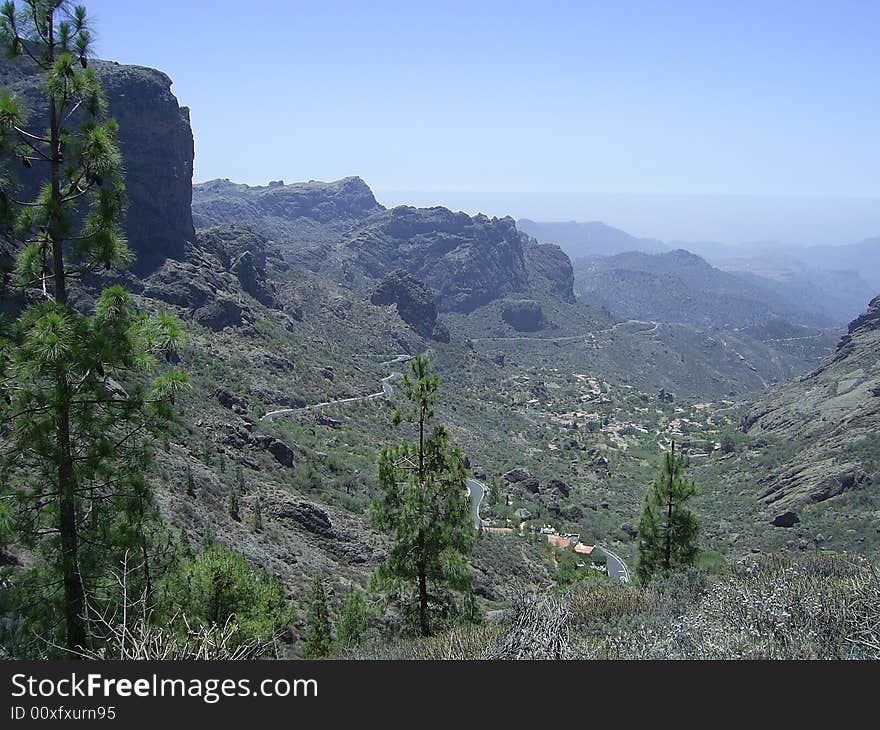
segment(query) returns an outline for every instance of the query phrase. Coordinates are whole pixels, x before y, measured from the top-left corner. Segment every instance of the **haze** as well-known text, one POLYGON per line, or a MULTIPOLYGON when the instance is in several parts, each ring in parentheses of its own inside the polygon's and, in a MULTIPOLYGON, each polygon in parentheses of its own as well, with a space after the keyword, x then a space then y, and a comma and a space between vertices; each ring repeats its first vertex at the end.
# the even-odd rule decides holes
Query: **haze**
POLYGON ((162 68, 174 79, 176 95, 190 107, 197 144, 196 181, 222 177, 252 184, 361 175, 384 203, 442 204, 460 209, 544 220, 601 220, 637 235, 673 240, 741 241, 775 239, 793 243, 849 243, 880 233, 880 148, 876 143, 878 61, 874 41, 880 9, 872 2, 772 4, 546 2, 448 2, 433 5, 402 2, 300 4, 271 0, 243 6, 226 0, 184 3, 156 0, 133 23, 131 5, 113 0, 89 0, 100 31, 98 50, 103 57, 162 68))

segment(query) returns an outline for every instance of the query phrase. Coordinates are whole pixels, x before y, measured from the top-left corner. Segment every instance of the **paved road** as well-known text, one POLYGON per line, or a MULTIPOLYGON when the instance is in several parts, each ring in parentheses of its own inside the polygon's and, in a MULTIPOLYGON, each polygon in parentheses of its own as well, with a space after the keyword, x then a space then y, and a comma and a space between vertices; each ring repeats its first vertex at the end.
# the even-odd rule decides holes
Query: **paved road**
POLYGON ((609 576, 618 581, 626 583, 630 582, 630 575, 627 566, 621 558, 606 547, 597 544, 597 546, 607 558, 607 568, 609 576))
MULTIPOLYGON (((277 417, 286 416, 309 411, 332 405, 342 404, 374 399, 382 397, 390 397, 393 393, 392 382, 403 376, 401 372, 393 371, 391 374, 381 379, 382 390, 365 396, 358 396, 319 403, 297 408, 287 408, 270 411, 261 417, 261 421, 270 421, 277 417)), ((381 364, 388 365, 407 362, 412 357, 407 355, 399 355, 394 359, 381 364)))
POLYGON ((486 492, 485 486, 473 479, 468 479, 468 487, 472 502, 472 514, 476 528, 479 529, 482 525, 482 521, 479 515, 479 509, 486 492))

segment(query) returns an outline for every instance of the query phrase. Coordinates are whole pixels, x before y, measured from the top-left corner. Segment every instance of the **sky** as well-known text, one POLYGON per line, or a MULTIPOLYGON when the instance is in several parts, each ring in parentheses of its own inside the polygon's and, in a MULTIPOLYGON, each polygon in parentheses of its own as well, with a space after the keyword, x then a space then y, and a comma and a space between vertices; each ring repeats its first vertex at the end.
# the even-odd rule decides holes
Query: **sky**
POLYGON ((222 177, 249 184, 362 176, 384 204, 442 204, 467 211, 548 220, 603 220, 638 235, 667 239, 740 241, 778 238, 795 243, 845 243, 880 234, 880 95, 876 94, 880 57, 876 50, 880 2, 835 0, 656 2, 469 0, 338 2, 191 0, 82 0, 95 20, 97 56, 165 70, 182 105, 190 106, 196 145, 195 181, 222 177))

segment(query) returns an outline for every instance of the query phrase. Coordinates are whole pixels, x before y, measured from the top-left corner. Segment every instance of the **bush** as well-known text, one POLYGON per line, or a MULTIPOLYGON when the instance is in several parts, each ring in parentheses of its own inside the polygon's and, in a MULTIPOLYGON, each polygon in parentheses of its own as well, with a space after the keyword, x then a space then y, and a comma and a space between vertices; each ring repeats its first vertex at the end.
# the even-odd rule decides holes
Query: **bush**
POLYGON ((286 631, 293 618, 293 612, 279 579, 264 572, 253 569, 241 555, 218 543, 209 545, 197 559, 185 561, 160 590, 160 614, 171 621, 183 614, 192 625, 211 626, 225 626, 232 618, 238 627, 234 640, 239 644, 254 639, 270 640, 286 631))

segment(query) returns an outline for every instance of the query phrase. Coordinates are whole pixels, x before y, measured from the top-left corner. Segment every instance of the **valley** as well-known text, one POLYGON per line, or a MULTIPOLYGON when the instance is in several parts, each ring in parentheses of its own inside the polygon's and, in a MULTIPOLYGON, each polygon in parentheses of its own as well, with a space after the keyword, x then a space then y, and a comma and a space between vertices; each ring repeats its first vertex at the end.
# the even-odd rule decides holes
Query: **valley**
MULTIPOLYGON (((77 285, 71 300, 81 311, 93 306, 103 285, 122 283, 142 310, 153 315, 175 314, 185 325, 186 340, 174 353, 191 386, 175 403, 179 411, 153 445, 156 453, 149 475, 161 514, 186 552, 216 541, 279 579, 289 600, 302 601, 314 576, 322 576, 332 598, 363 588, 389 551, 388 536, 374 529, 368 511, 380 492, 376 456, 402 436, 395 412, 405 404, 397 383, 412 357, 428 355, 441 382, 434 413, 464 454, 476 541, 470 560, 479 610, 491 616, 511 608, 522 594, 602 581, 604 572, 552 545, 547 536, 572 535, 605 553, 607 575, 627 584, 638 559, 638 525, 646 488, 654 481, 664 453, 676 446, 700 492, 693 502, 700 525, 697 565, 711 572, 768 554, 852 553, 880 557, 880 457, 875 438, 880 419, 879 299, 852 313, 852 297, 824 295, 850 275, 775 280, 754 272, 719 268, 694 253, 597 225, 552 225, 432 208, 384 207, 361 178, 248 186, 220 179, 191 186, 194 148, 187 110, 171 95, 169 77, 150 69, 100 62, 95 65, 121 126, 130 204, 126 233, 138 260, 133 272, 96 272, 77 285), (259 526, 241 518, 238 509, 260 514, 259 526), (584 247, 583 230, 598 244, 584 247)), ((0 71, 2 85, 35 99, 38 81, 12 62, 0 71)), ((307 626, 297 615, 285 651, 297 657, 307 626)), ((0 290, 0 311, 16 313, 24 302, 9 286, 0 290)), ((21 568, 31 559, 27 546, 0 554, 5 564, 21 568)), ((4 244, 0 256, 11 270, 11 249, 4 244)), ((24 188, 37 184, 26 172, 24 188)))

